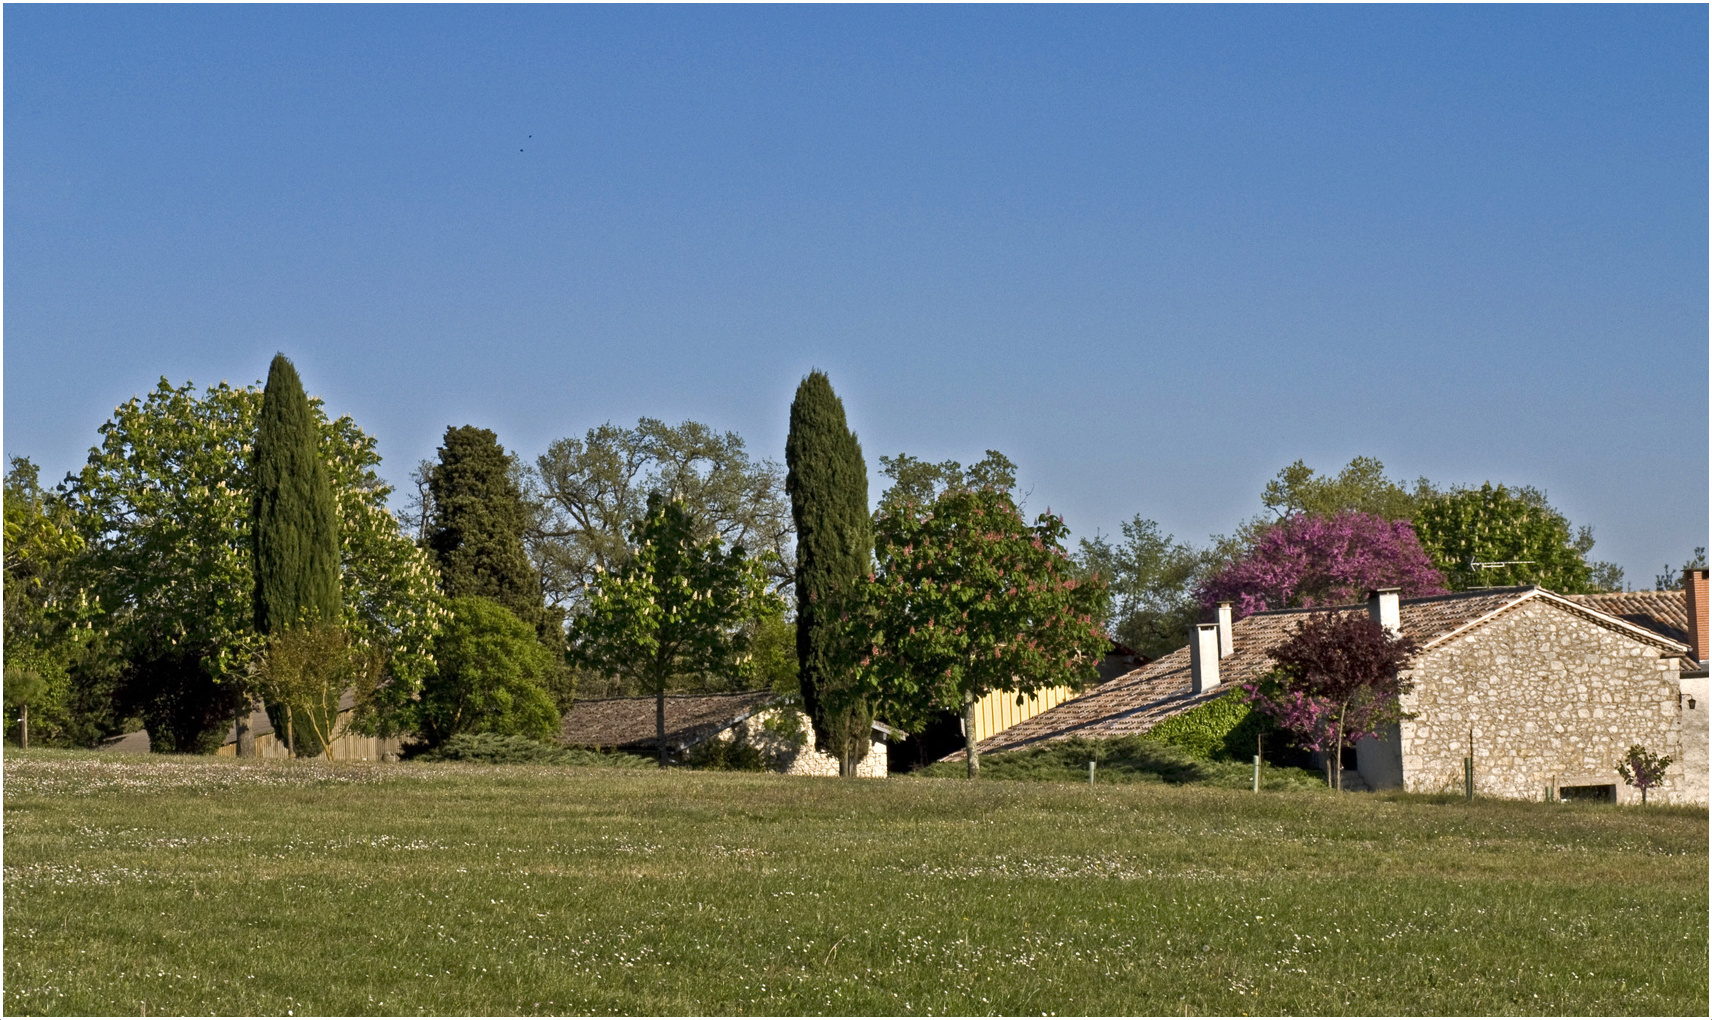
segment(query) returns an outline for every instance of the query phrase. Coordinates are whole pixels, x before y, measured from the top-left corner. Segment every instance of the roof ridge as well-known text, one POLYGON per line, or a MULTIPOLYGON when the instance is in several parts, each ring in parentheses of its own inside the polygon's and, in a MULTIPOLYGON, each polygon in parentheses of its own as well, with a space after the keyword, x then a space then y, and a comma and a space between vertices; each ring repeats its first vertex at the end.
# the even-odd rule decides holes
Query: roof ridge
MULTIPOLYGON (((682 693, 665 695, 666 700, 696 698, 741 697, 762 694, 772 694, 783 697, 767 687, 752 690, 733 692, 682 693)), ((652 694, 632 696, 614 696, 598 698, 576 698, 576 704, 588 704, 630 701, 654 701, 659 696, 652 694)))

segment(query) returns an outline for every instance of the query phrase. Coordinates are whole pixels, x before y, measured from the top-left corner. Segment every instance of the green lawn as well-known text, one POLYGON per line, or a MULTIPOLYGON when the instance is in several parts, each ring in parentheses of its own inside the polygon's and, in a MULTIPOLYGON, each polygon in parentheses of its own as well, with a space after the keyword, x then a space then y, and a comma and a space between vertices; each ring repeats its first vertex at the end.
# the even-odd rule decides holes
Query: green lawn
POLYGON ((727 773, 461 764, 354 765, 10 752, 5 759, 5 1013, 512 1013, 1705 1014, 1708 998, 1708 817, 1699 811, 1452 801, 1198 787, 908 779, 845 781, 727 773))

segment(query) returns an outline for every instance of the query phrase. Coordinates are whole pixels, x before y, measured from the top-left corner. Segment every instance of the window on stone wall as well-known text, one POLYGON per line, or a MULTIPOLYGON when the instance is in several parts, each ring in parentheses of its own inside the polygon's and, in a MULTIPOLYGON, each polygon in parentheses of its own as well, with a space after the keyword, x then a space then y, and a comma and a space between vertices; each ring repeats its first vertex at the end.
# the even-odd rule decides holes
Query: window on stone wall
POLYGON ((1617 798, 1617 790, 1615 784, 1593 785, 1565 786, 1559 788, 1560 798, 1564 801, 1581 801, 1615 803, 1617 798))

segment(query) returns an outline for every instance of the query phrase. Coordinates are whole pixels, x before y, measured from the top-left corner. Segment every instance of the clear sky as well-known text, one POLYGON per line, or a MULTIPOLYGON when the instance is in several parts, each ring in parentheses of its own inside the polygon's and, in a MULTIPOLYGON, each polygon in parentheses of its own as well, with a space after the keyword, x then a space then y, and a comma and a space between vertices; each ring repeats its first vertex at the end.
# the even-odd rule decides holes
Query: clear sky
POLYGON ((58 477, 77 466, 115 405, 157 381, 257 381, 275 350, 292 356, 310 389, 375 435, 396 484, 453 423, 486 426, 531 461, 553 439, 645 415, 738 430, 758 454, 780 459, 793 387, 811 367, 828 370, 868 453, 971 460, 996 447, 1018 462, 1032 509, 1054 508, 1083 536, 1139 513, 1196 542, 1257 512, 1263 482, 1295 458, 1331 470, 1357 455, 1379 456, 1396 477, 1539 485, 1641 588, 1708 536, 1708 15, 1705 7, 1071 8, 7 7, 4 12, 4 447, 58 477))

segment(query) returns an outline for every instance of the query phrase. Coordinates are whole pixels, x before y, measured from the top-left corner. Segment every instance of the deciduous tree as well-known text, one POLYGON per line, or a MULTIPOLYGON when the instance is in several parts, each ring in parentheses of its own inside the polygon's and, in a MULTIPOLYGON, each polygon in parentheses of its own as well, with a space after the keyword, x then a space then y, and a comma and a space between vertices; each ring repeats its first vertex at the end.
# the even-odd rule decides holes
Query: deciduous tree
POLYGON ((1320 606, 1356 602, 1370 589, 1398 586, 1406 597, 1444 593, 1443 579, 1418 543, 1412 526, 1406 521, 1391 521, 1369 514, 1346 510, 1324 518, 1300 513, 1261 535, 1249 552, 1211 574, 1198 591, 1200 604, 1207 609, 1220 601, 1232 601, 1239 617, 1270 609, 1320 606))
POLYGON ((1184 629, 1198 618, 1203 608, 1196 599, 1195 585, 1210 565, 1210 555, 1161 532, 1157 524, 1138 515, 1121 526, 1123 541, 1118 544, 1101 535, 1081 540, 1078 561, 1085 574, 1103 577, 1112 592, 1113 612, 1107 626, 1118 642, 1152 659, 1183 646, 1184 629))
POLYGON ((1436 493, 1435 486, 1424 477, 1417 479, 1411 489, 1386 477, 1382 463, 1376 458, 1357 456, 1335 476, 1318 475, 1300 459, 1282 470, 1264 487, 1263 502, 1279 521, 1300 514, 1329 518, 1343 512, 1354 511, 1391 521, 1411 519, 1418 506, 1436 493))
POLYGON ((1243 687, 1252 703, 1279 726, 1296 734, 1303 747, 1327 754, 1328 784, 1342 791, 1342 748, 1365 736, 1376 736, 1384 728, 1405 717, 1399 699, 1413 687, 1402 675, 1418 649, 1412 638, 1394 634, 1366 615, 1351 612, 1310 615, 1287 640, 1270 652, 1277 666, 1273 673, 1243 687))
POLYGON ((987 450, 983 459, 965 468, 956 460, 931 463, 903 453, 893 457, 879 457, 883 475, 893 480, 881 497, 878 512, 883 513, 901 506, 925 507, 946 491, 971 491, 983 489, 1011 492, 1016 488, 1016 465, 998 450, 987 450))
POLYGON ((364 701, 381 682, 383 661, 375 650, 352 643, 342 625, 312 620, 268 635, 250 669, 250 684, 283 718, 293 754, 302 758, 329 754, 333 741, 342 735, 340 706, 347 691, 356 692, 358 702, 364 701))
POLYGON ((1640 790, 1642 797, 1642 805, 1646 804, 1649 789, 1659 784, 1664 778, 1667 770, 1674 760, 1671 756, 1655 755, 1642 745, 1633 745, 1616 764, 1618 773, 1625 783, 1640 790))
POLYGON ((84 546, 69 508, 60 493, 40 487, 38 468, 26 458, 13 458, 4 483, 4 649, 7 706, 28 718, 28 738, 38 743, 57 744, 88 742, 105 734, 111 714, 83 712, 71 671, 85 656, 90 642, 88 601, 78 591, 71 568, 84 546))
POLYGON ((700 540, 718 536, 727 548, 741 546, 768 562, 774 589, 784 591, 793 581, 791 509, 778 465, 750 457, 739 434, 718 432, 691 420, 674 426, 655 419, 641 418, 633 429, 604 424, 581 437, 556 440, 536 463, 531 551, 542 571, 549 601, 573 614, 584 606, 586 592, 602 575, 619 569, 631 556, 630 535, 646 513, 651 492, 685 504, 700 540))
POLYGON ((1685 572, 1691 569, 1705 569, 1707 565, 1707 549, 1704 545, 1694 548, 1692 555, 1686 558, 1681 567, 1674 568, 1667 563, 1660 574, 1655 576, 1654 589, 1659 591, 1676 590, 1683 590, 1685 583, 1685 572))
POLYGON ((778 615, 783 601, 771 591, 766 563, 737 546, 727 550, 717 534, 704 538, 684 504, 656 495, 650 498, 648 512, 632 533, 633 553, 617 570, 601 576, 587 594, 586 608, 574 618, 571 629, 573 662, 602 674, 618 674, 655 696, 659 763, 666 766, 665 697, 670 690, 686 685, 748 677, 755 669, 749 653, 755 622, 778 615))
POLYGON ((479 597, 452 598, 449 617, 436 644, 437 671, 425 683, 417 710, 418 734, 435 745, 458 733, 489 733, 547 740, 557 733, 560 715, 548 687, 557 663, 540 642, 533 628, 495 601, 479 597))
POLYGON ((1067 532, 1061 520, 1048 512, 1028 526, 1008 492, 993 488, 945 490, 925 508, 906 503, 881 512, 876 524, 877 573, 869 586, 863 621, 873 637, 861 675, 873 701, 907 729, 918 728, 935 709, 963 712, 969 776, 978 772, 973 705, 993 690, 1025 696, 1058 686, 1080 687, 1097 677, 1097 666, 1109 640, 1100 626, 1110 609, 1107 589, 1098 578, 1082 578, 1061 544, 1067 532))
POLYGON ((1478 488, 1455 488, 1422 503, 1413 520, 1422 546, 1454 591, 1472 587, 1536 584, 1558 592, 1569 593, 1622 589, 1622 571, 1617 565, 1586 560, 1594 544, 1591 526, 1573 530, 1568 519, 1548 503, 1544 492, 1530 487, 1514 488, 1487 483, 1478 488))
MULTIPOLYGON (((102 440, 79 473, 67 480, 66 497, 87 547, 76 559, 76 586, 88 594, 97 634, 128 677, 125 696, 140 707, 157 748, 208 751, 232 717, 234 682, 261 646, 254 624, 249 455, 262 399, 261 388, 219 384, 199 394, 191 384, 173 388, 164 378, 149 396, 128 400, 101 429, 102 440)), ((311 399, 340 519, 342 621, 354 639, 384 652, 387 682, 360 714, 361 725, 378 732, 390 731, 432 667, 432 642, 443 614, 432 568, 385 506, 390 489, 376 474, 374 441, 348 417, 329 420, 311 399)))

